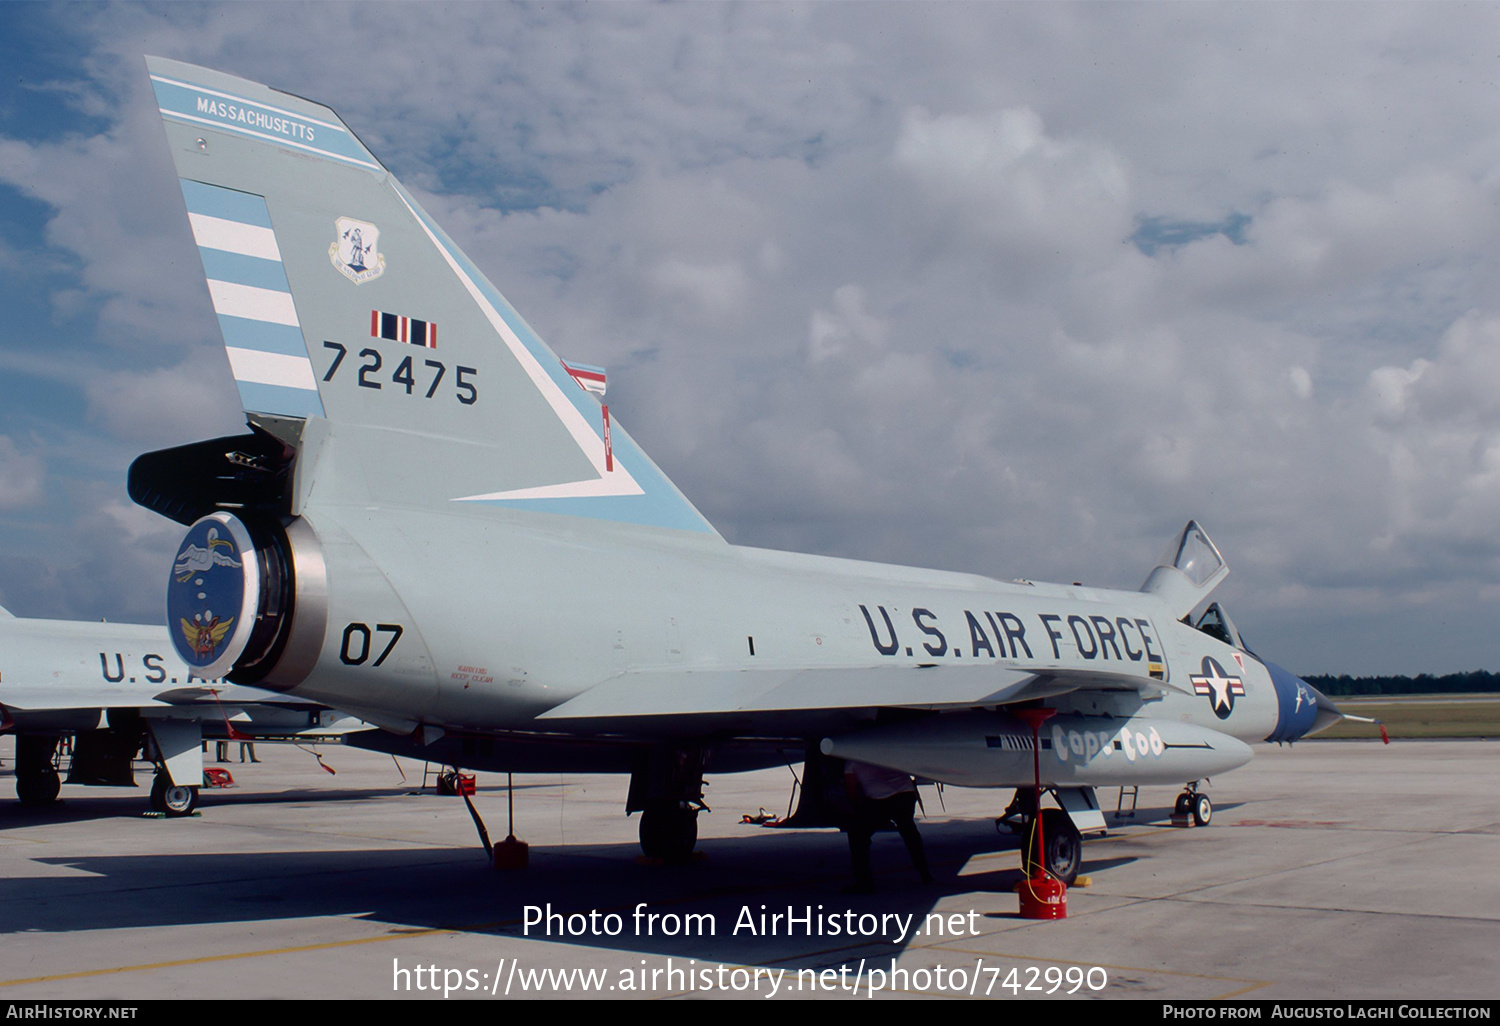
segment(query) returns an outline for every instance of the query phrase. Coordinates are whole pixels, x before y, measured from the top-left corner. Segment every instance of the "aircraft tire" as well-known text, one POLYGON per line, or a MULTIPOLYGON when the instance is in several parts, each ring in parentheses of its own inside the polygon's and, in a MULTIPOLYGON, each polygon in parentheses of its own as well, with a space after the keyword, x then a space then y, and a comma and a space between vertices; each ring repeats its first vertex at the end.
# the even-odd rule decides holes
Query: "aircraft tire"
POLYGON ((27 807, 43 807, 56 802, 60 789, 60 776, 54 769, 41 773, 18 774, 16 778, 16 789, 17 797, 21 805, 27 807))
POLYGON ((198 787, 173 785, 164 773, 158 773, 154 780, 151 792, 151 804, 153 809, 170 817, 188 816, 195 810, 199 791, 198 787))
POLYGON ((639 830, 640 843, 643 853, 649 858, 672 862, 686 860, 694 849, 697 839, 697 809, 678 801, 654 801, 643 810, 639 830))
POLYGON ((1192 818, 1196 826, 1208 826, 1212 817, 1212 803, 1206 794, 1198 793, 1193 796, 1191 807, 1192 818))
MULTIPOLYGON (((1049 808, 1041 811, 1041 823, 1045 850, 1043 860, 1047 874, 1069 886, 1075 881, 1082 864, 1082 837, 1065 810, 1049 808)), ((1035 877, 1036 859, 1035 820, 1027 826, 1024 849, 1023 870, 1029 878, 1035 877)))

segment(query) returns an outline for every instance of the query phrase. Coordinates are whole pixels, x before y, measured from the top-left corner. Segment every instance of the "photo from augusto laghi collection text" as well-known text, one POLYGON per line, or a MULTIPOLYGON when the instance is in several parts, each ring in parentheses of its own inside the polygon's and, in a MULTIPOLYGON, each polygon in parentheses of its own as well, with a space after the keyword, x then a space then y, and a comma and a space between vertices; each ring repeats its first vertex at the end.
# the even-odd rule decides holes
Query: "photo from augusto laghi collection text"
POLYGON ((1161 1013, 1163 1019, 1288 1019, 1311 1020, 1365 1019, 1442 1020, 1488 1020, 1492 1018, 1495 1003, 1378 1000, 1374 1001, 1340 1001, 1258 1002, 1235 1004, 1193 1002, 1161 1002, 1161 1013))

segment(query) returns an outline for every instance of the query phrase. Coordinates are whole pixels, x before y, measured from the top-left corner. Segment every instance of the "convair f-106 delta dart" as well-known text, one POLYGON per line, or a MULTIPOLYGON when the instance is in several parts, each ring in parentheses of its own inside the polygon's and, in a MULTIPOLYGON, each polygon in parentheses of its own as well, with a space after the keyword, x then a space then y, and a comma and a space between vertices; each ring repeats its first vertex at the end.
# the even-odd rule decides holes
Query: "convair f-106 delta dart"
POLYGON ((323 702, 379 726, 353 743, 455 766, 506 771, 628 771, 627 812, 641 811, 640 840, 649 854, 680 857, 694 847, 705 770, 728 772, 800 759, 859 759, 951 785, 1022 788, 1021 819, 1034 819, 1033 732, 1013 710, 1036 707, 1056 712, 1040 730, 1040 783, 1062 805, 1043 814, 1052 870, 1067 879, 1077 868, 1079 831, 1104 826, 1092 789, 1106 785, 1186 785, 1178 809, 1206 822, 1212 809, 1195 782, 1246 763, 1254 740, 1291 741, 1338 720, 1342 714, 1303 680, 1253 655, 1218 605, 1189 621, 1229 570, 1204 530, 1189 522, 1138 592, 1036 584, 729 545, 642 451, 601 402, 602 372, 561 361, 330 108, 225 74, 152 57, 148 67, 250 433, 142 455, 130 469, 133 500, 189 527, 169 577, 168 627, 180 657, 197 673, 323 702))
POLYGON ((367 725, 310 701, 210 679, 194 672, 178 658, 162 626, 17 618, 0 608, 0 731, 16 735, 15 787, 22 805, 44 807, 57 799, 64 779, 59 771, 59 741, 70 738, 66 783, 93 786, 135 787, 134 762, 141 754, 155 766, 150 804, 168 817, 192 813, 204 775, 201 744, 204 739, 252 741, 312 741, 328 739, 367 725))

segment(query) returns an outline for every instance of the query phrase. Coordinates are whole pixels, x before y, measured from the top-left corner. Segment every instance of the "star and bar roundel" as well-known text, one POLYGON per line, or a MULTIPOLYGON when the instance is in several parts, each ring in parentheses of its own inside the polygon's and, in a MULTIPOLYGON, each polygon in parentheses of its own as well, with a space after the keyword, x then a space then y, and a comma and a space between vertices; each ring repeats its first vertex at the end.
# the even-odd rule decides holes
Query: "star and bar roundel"
POLYGON ((1229 676, 1220 664, 1210 656, 1204 656, 1200 674, 1189 675, 1195 694, 1209 697, 1211 707, 1218 718, 1227 719, 1233 711, 1235 698, 1246 695, 1241 676, 1229 676))

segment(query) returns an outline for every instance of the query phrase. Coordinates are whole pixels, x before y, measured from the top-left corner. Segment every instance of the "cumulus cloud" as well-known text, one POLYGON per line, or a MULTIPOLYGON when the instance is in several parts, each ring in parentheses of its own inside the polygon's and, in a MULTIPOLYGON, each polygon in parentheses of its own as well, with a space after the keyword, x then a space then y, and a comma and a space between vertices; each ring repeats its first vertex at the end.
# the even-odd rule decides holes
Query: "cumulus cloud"
POLYGON ((1373 428, 1388 455, 1389 517, 1387 529, 1375 541, 1383 551, 1403 547, 1407 561, 1443 560, 1434 572, 1489 578, 1500 572, 1500 539, 1494 530, 1500 514, 1500 317, 1473 313, 1454 323, 1444 334, 1434 359, 1419 358, 1405 367, 1379 367, 1369 375, 1373 428))
POLYGON ((1105 146, 1049 136, 1038 113, 1022 107, 975 115, 933 114, 919 108, 907 113, 894 146, 893 163, 919 183, 923 200, 942 213, 942 230, 970 234, 983 243, 1019 249, 1026 259, 1051 263, 1053 255, 1088 266, 1109 259, 1131 229, 1128 178, 1119 158, 1105 146))
POLYGON ((179 444, 215 434, 229 434, 242 427, 239 401, 222 347, 201 347, 194 349, 177 365, 150 370, 102 372, 89 380, 85 388, 90 416, 100 422, 113 437, 152 448, 179 444))
MULTIPOLYGON (((7 352, 0 362, 76 399, 66 428, 17 390, 0 407, 0 437, 42 437, 51 463, 64 440, 79 474, 56 536, 140 530, 139 549, 168 545, 109 513, 129 451, 234 430, 236 404, 138 54, 154 51, 218 67, 333 104, 562 355, 609 366, 612 410, 683 489, 735 541, 1015 575, 1135 586, 1167 535, 1192 515, 1206 522, 1236 570, 1226 587, 1240 626, 1283 662, 1309 670, 1454 669, 1474 650, 1458 631, 1414 653, 1359 626, 1418 606, 1463 618, 1495 569, 1496 363, 1500 138, 1472 78, 1489 71, 1470 43, 1500 29, 1497 9, 992 5, 469 7, 321 5, 70 9, 69 31, 87 57, 56 76, 95 128, 0 142, 0 178, 47 208, 43 253, 7 236, 6 262, 51 261, 43 300, 56 321, 83 325, 42 355, 7 352), (1234 231, 1182 232, 1146 253, 1129 240, 1144 223, 1229 225, 1234 231), (350 77, 339 53, 368 54, 370 74, 350 77)), ((66 573, 27 565, 54 609, 94 610, 66 573)), ((143 567, 105 547, 102 596, 132 609, 125 585, 143 567)), ((50 467, 41 503, 60 490, 50 467)))
POLYGON ((40 499, 43 493, 45 477, 45 464, 37 452, 25 452, 8 436, 0 435, 0 509, 17 509, 32 505, 40 499))
POLYGON ((866 311, 864 293, 857 285, 847 284, 836 289, 832 297, 832 310, 813 309, 808 330, 808 360, 817 363, 847 354, 852 348, 880 348, 884 346, 888 329, 885 322, 866 311))
POLYGON ((84 307, 97 307, 103 342, 118 346, 183 346, 187 339, 214 329, 201 293, 182 289, 183 274, 198 268, 196 251, 187 232, 172 168, 160 140, 159 115, 137 95, 145 91, 138 85, 120 109, 121 121, 106 134, 32 143, 0 138, 0 180, 48 206, 52 212, 45 229, 48 244, 75 257, 79 270, 79 288, 55 290, 51 298, 59 317, 76 317, 84 307))
POLYGON ((1299 365, 1290 368, 1287 377, 1293 392, 1297 398, 1304 400, 1311 398, 1313 391, 1313 383, 1310 373, 1303 367, 1299 365))

